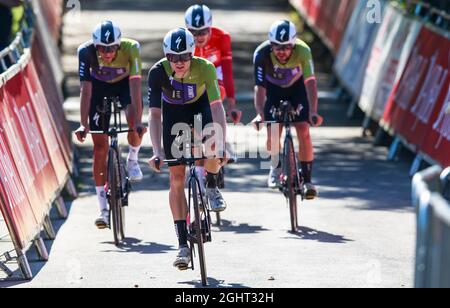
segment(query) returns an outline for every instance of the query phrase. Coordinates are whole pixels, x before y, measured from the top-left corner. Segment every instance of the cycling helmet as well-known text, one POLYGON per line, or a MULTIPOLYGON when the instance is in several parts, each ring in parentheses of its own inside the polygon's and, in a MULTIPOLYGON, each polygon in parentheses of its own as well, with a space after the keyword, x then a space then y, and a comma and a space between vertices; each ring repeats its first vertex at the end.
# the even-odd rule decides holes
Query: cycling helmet
POLYGON ((195 42, 194 37, 191 32, 187 29, 183 28, 179 28, 171 31, 165 36, 163 45, 164 53, 165 55, 170 54, 178 55, 182 54, 186 54, 190 53, 193 54, 195 49, 195 42))
POLYGON ((297 37, 297 33, 295 25, 291 22, 287 20, 281 20, 276 22, 271 26, 269 34, 269 39, 271 43, 282 45, 288 45, 286 44, 295 45, 297 37))
POLYGON ((107 46, 105 47, 113 46, 121 44, 121 31, 119 27, 115 23, 111 21, 103 21, 102 23, 98 24, 95 28, 93 32, 93 41, 95 46, 107 46))
POLYGON ((185 18, 186 25, 188 29, 201 30, 212 27, 212 15, 210 9, 205 5, 193 5, 186 11, 185 18))

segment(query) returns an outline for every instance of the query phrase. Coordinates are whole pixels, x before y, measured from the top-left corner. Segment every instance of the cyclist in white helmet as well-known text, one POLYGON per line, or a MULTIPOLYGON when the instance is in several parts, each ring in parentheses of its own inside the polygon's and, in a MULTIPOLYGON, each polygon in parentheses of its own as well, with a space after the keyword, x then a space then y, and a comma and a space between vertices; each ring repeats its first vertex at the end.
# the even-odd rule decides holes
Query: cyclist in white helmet
MULTIPOLYGON (((296 129, 300 146, 299 159, 305 182, 303 189, 307 199, 314 199, 318 194, 316 187, 312 183, 312 170, 314 158, 313 146, 310 134, 310 126, 319 126, 323 123, 323 119, 318 113, 318 98, 317 83, 314 72, 313 58, 309 46, 297 37, 296 25, 287 20, 281 20, 276 22, 271 26, 268 40, 260 45, 255 52, 254 58, 255 90, 255 105, 257 114, 265 121, 273 121, 271 109, 279 107, 281 100, 289 100, 300 113, 294 125, 296 129)), ((272 136, 272 128, 268 129, 267 147, 273 158, 280 157, 280 141, 283 127, 279 124, 279 136, 272 136)), ((281 164, 280 159, 272 159, 273 164, 270 171, 268 182, 269 188, 277 188, 281 172, 281 164)))
MULTIPOLYGON (((237 107, 235 92, 235 87, 233 75, 233 59, 231 39, 230 33, 213 25, 212 11, 205 5, 196 4, 189 7, 185 14, 185 25, 194 36, 196 45, 195 47, 194 56, 200 57, 208 60, 215 65, 220 88, 222 101, 227 102, 227 114, 235 125, 241 122, 242 113, 237 107)), ((199 178, 204 179, 204 168, 198 165, 197 172, 199 178)), ((224 169, 222 169, 219 177, 220 187, 223 188, 224 184, 224 169)), ((203 190, 204 180, 201 180, 203 190)))
MULTIPOLYGON (((109 118, 105 118, 99 111, 102 107, 104 97, 119 97, 122 105, 126 108, 126 112, 128 124, 134 131, 128 134, 129 152, 127 163, 129 174, 131 181, 141 181, 143 176, 138 163, 138 155, 144 134, 146 130, 141 124, 142 110, 140 44, 134 40, 123 38, 120 29, 114 22, 104 21, 95 27, 91 40, 83 44, 78 48, 79 64, 79 73, 81 84, 81 97, 80 101, 81 119, 81 126, 76 132, 77 137, 80 142, 84 142, 88 131, 108 131, 109 125, 109 118)), ((105 188, 107 177, 107 157, 109 146, 107 135, 93 135, 94 151, 93 173, 100 207, 100 217, 94 222, 99 229, 103 229, 109 227, 109 216, 105 188)))
MULTIPOLYGON (((149 73, 149 96, 150 114, 149 123, 154 154, 148 164, 159 173, 161 166, 155 163, 157 160, 162 161, 164 157, 170 160, 181 157, 177 153, 176 138, 179 133, 178 125, 196 125, 203 129, 203 138, 213 140, 217 149, 224 149, 226 137, 226 119, 217 79, 216 69, 212 63, 204 59, 193 56, 194 48, 194 37, 187 29, 179 28, 168 33, 164 39, 164 52, 166 57, 153 66, 149 73), (206 131, 212 127, 215 131, 215 135, 206 131), (161 144, 161 134, 163 139, 164 153, 161 144)), ((187 269, 190 260, 190 253, 187 243, 187 202, 185 194, 185 166, 174 163, 168 165, 170 170, 170 205, 179 242, 179 252, 173 265, 181 270, 187 269)), ((213 211, 222 211, 226 209, 226 203, 217 185, 217 179, 220 168, 227 162, 223 150, 215 154, 222 158, 206 159, 204 164, 207 172, 206 181, 206 196, 213 211)))

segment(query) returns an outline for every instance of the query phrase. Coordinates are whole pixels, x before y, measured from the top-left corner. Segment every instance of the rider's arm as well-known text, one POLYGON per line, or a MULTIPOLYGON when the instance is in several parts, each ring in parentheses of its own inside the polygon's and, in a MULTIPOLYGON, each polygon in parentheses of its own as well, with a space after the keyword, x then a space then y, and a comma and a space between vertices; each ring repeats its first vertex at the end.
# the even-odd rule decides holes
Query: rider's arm
POLYGON ((229 103, 229 109, 231 110, 236 108, 235 92, 235 88, 233 76, 233 62, 231 42, 231 38, 230 34, 225 32, 222 38, 221 42, 222 64, 224 83, 226 91, 227 98, 229 103))
POLYGON ((262 118, 260 119, 264 119, 264 109, 266 98, 267 92, 265 87, 260 86, 256 85, 258 86, 255 86, 255 97, 254 95, 255 103, 255 107, 257 115, 258 115, 262 118))
POLYGON ((223 145, 219 145, 219 149, 225 149, 226 137, 226 117, 225 112, 221 98, 216 71, 214 64, 210 63, 206 66, 203 76, 205 77, 205 81, 208 98, 210 102, 213 122, 219 124, 222 130, 223 135, 221 139, 223 145))
POLYGON ((219 124, 222 130, 223 135, 221 140, 222 144, 218 148, 221 149, 225 150, 226 140, 226 133, 227 135, 226 126, 226 117, 224 108, 221 100, 217 100, 217 101, 211 103, 211 110, 212 114, 213 122, 219 124))
POLYGON ((80 122, 83 127, 88 128, 88 121, 91 101, 92 93, 92 87, 91 66, 89 53, 89 49, 83 45, 78 49, 79 67, 79 76, 81 84, 80 93, 80 111, 81 117, 80 122))
POLYGON ((161 78, 161 74, 164 69, 160 66, 155 66, 149 71, 148 84, 148 98, 150 110, 149 119, 149 123, 151 142, 153 147, 154 155, 161 158, 162 152, 161 140, 162 122, 161 118, 162 100, 162 93, 161 78))
POLYGON ((158 157, 161 157, 162 153, 161 138, 161 129, 162 125, 161 116, 161 109, 159 108, 150 108, 149 121, 150 134, 151 138, 151 142, 153 147, 154 155, 158 157))
POLYGON ((318 110, 318 94, 317 81, 314 72, 314 67, 312 55, 310 48, 305 44, 301 44, 296 48, 300 48, 302 54, 301 59, 301 63, 304 76, 305 84, 306 89, 311 113, 317 114, 318 110))
POLYGON ((143 109, 142 102, 142 85, 141 81, 142 65, 140 51, 140 47, 139 43, 135 42, 135 44, 131 47, 130 52, 130 82, 129 80, 130 86, 131 98, 132 104, 135 109, 136 121, 136 125, 141 123, 143 109))
POLYGON ((266 89, 267 83, 265 72, 264 57, 261 51, 264 47, 264 43, 255 51, 254 58, 254 67, 255 89, 255 93, 254 100, 256 112, 264 120, 264 107, 267 93, 266 89))
POLYGON ((90 108, 92 93, 92 83, 89 81, 82 81, 81 83, 80 100, 80 111, 81 117, 80 122, 83 127, 87 128, 89 127, 88 122, 90 108))

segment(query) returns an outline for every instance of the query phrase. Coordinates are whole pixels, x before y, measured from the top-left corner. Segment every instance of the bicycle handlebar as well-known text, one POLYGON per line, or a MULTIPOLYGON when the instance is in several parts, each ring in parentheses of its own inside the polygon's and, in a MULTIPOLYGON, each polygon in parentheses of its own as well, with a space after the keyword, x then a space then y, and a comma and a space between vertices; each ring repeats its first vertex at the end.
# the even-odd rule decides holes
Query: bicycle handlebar
MULTIPOLYGON (((94 135, 100 135, 104 134, 109 135, 111 134, 111 132, 99 131, 90 131, 89 134, 94 135)), ((122 134, 127 133, 134 132, 134 130, 130 129, 126 130, 119 130, 114 132, 117 134, 122 134)))

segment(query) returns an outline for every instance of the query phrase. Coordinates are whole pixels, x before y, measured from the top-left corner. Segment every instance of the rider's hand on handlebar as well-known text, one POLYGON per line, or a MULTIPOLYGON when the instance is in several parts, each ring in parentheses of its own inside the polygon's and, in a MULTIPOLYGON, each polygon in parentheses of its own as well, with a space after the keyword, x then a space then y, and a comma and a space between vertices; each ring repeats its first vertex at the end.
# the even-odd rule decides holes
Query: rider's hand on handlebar
POLYGON ((322 116, 321 116, 317 113, 312 113, 310 114, 310 118, 309 120, 310 124, 314 127, 320 127, 323 123, 324 120, 322 116))
POLYGON ((88 129, 82 125, 74 132, 79 142, 84 143, 86 139, 88 132, 89 134, 89 129, 88 129))
POLYGON ((260 115, 258 115, 251 121, 253 122, 251 122, 253 126, 255 129, 255 130, 259 131, 261 130, 263 125, 259 122, 264 122, 264 117, 260 115))
POLYGON ((242 111, 241 111, 238 109, 231 109, 227 114, 229 118, 233 121, 234 124, 239 124, 241 121, 242 115, 242 111))
POLYGON ((140 138, 142 139, 145 134, 146 134, 148 130, 145 126, 141 124, 137 124, 135 127, 135 131, 138 133, 139 137, 140 138))
POLYGON ((155 172, 159 173, 161 172, 161 168, 163 164, 163 160, 162 155, 157 155, 155 154, 148 162, 150 166, 155 172))

